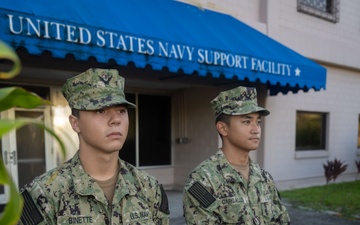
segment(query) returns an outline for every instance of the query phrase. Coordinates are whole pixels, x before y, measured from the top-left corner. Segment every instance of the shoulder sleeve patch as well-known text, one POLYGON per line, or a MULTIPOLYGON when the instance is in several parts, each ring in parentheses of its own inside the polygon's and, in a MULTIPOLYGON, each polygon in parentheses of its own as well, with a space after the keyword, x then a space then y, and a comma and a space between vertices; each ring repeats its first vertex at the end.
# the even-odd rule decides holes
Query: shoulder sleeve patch
POLYGON ((195 182, 188 190, 188 191, 194 198, 198 200, 201 205, 205 208, 209 207, 216 199, 211 194, 203 185, 198 182, 195 182))
POLYGON ((21 222, 25 225, 36 225, 45 219, 43 217, 37 208, 35 204, 27 190, 25 190, 21 193, 24 200, 24 205, 21 217, 21 222))
POLYGON ((160 209, 159 207, 160 211, 161 211, 169 215, 170 214, 169 207, 168 199, 166 194, 164 190, 162 185, 160 185, 161 193, 161 198, 160 209))

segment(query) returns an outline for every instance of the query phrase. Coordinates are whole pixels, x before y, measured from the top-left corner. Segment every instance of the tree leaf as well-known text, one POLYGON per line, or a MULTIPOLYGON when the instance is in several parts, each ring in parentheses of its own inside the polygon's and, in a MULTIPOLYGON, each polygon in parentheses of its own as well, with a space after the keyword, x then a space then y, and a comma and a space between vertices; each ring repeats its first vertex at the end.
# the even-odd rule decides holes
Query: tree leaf
POLYGON ((23 126, 30 124, 34 124, 45 130, 53 136, 59 144, 61 149, 60 148, 63 157, 66 157, 66 153, 65 146, 63 142, 59 136, 50 128, 46 127, 43 123, 37 120, 33 119, 17 119, 15 120, 1 120, 0 123, 0 138, 5 134, 9 132, 14 129, 18 129, 23 126))
POLYGON ((3 111, 13 107, 28 108, 26 109, 34 108, 41 105, 48 104, 52 104, 48 101, 43 99, 37 95, 19 87, 8 87, 6 88, 0 88, 0 111, 3 111))
MULTIPOLYGON (((0 224, 14 225, 18 223, 21 215, 23 205, 23 201, 10 175, 7 171, 0 156, 0 185, 3 186, 9 187, 10 191, 9 200, 5 207, 4 212, 0 216, 0 224)), ((50 102, 45 100, 34 94, 29 92, 24 89, 16 87, 0 88, 0 111, 3 111, 13 107, 28 108, 34 108, 41 105, 50 104, 50 102)), ((21 70, 21 62, 15 51, 9 47, 6 43, 0 41, 0 60, 7 60, 11 62, 12 66, 10 70, 4 72, 0 67, 0 79, 9 79, 19 74, 21 70)), ((49 128, 48 128, 43 124, 35 120, 0 120, 0 137, 14 129, 17 129, 29 123, 34 123, 46 130, 48 132, 59 142, 63 156, 66 156, 65 148, 63 143, 57 135, 49 128)))
POLYGON ((8 60, 12 62, 13 64, 12 68, 8 71, 0 71, 0 79, 8 79, 12 78, 20 73, 21 69, 21 62, 15 51, 11 48, 5 43, 1 41, 0 42, 0 59, 3 60, 8 60))
POLYGON ((25 122, 21 120, 6 120, 2 119, 0 123, 0 137, 14 129, 17 129, 23 126, 25 122))
POLYGON ((23 206, 23 201, 22 196, 21 196, 12 180, 9 181, 10 191, 10 201, 6 206, 3 214, 1 218, 0 219, 0 224, 6 224, 13 225, 17 224, 20 219, 21 214, 23 206), (6 223, 2 223, 5 222, 6 220, 6 223))
MULTIPOLYGON (((4 211, 0 217, 0 224, 4 224, 15 225, 19 220, 21 215, 23 204, 23 200, 11 178, 6 169, 0 156, 0 185, 8 185, 10 188, 10 198, 8 203, 7 203, 4 211)), ((16 120, 0 120, 0 137, 14 129, 19 129, 19 128, 28 124, 35 124, 40 127, 44 129, 52 135, 59 143, 61 150, 62 155, 65 157, 66 155, 65 146, 59 137, 55 134, 53 130, 45 126, 42 122, 32 119, 20 119, 16 120)))
MULTIPOLYGON (((4 224, 15 225, 19 220, 21 215, 23 204, 22 198, 17 189, 6 169, 0 157, 0 185, 9 185, 10 189, 10 197, 9 201, 6 206, 4 211, 0 217, 0 224, 4 224)), ((64 144, 59 137, 55 134, 53 130, 47 127, 41 122, 34 119, 20 119, 16 120, 0 120, 0 138, 5 134, 9 132, 14 129, 19 129, 19 128, 28 124, 34 124, 44 129, 52 135, 58 142, 60 146, 63 157, 66 157, 65 145, 64 144)))
POLYGON ((4 185, 8 185, 10 189, 10 198, 1 217, 0 218, 0 224, 16 225, 18 221, 19 221, 23 205, 23 201, 22 198, 17 189, 6 169, 0 157, 0 184, 6 186, 4 185))

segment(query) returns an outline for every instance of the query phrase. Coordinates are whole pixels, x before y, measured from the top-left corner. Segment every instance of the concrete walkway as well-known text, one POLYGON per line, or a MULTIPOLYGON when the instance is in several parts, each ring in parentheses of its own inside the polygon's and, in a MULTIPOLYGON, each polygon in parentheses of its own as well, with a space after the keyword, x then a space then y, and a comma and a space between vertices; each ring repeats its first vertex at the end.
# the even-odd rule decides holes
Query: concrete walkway
POLYGON ((184 225, 186 224, 182 214, 183 213, 182 204, 182 192, 180 191, 167 190, 166 192, 168 197, 169 202, 170 214, 170 225, 184 225))
MULTIPOLYGON (((291 205, 287 204, 286 206, 288 210, 292 222, 291 225, 360 225, 360 220, 356 221, 350 221, 340 218, 335 215, 325 213, 321 213, 303 209, 296 208, 291 205)), ((170 211, 171 212, 170 217, 170 225, 185 225, 185 221, 182 215, 183 212, 182 207, 182 192, 178 191, 168 190, 166 192, 168 196, 170 211)))

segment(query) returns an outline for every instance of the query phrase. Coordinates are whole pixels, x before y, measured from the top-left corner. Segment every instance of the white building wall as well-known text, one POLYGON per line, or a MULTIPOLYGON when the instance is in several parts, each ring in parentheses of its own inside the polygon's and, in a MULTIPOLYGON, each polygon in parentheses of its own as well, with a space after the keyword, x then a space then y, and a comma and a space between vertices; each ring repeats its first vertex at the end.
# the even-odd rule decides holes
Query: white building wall
POLYGON ((271 111, 271 115, 264 122, 264 136, 263 143, 264 147, 263 164, 264 168, 272 174, 280 189, 284 189, 325 184, 323 164, 328 160, 339 159, 349 165, 346 172, 338 177, 337 181, 354 180, 357 172, 354 160, 360 160, 360 151, 357 147, 358 131, 358 122, 360 111, 360 41, 359 37, 360 27, 360 3, 356 0, 340 1, 339 23, 334 23, 309 15, 297 12, 297 1, 281 0, 260 0, 256 1, 250 0, 234 1, 212 0, 183 0, 183 1, 231 15, 306 57, 318 62, 328 69, 326 90, 294 93, 282 94, 275 96, 269 96, 266 101, 266 107, 271 111), (327 149, 323 151, 295 152, 295 138, 296 110, 301 110, 328 113, 327 137, 327 149))
POLYGON ((356 0, 340 1, 340 11, 339 15, 340 19, 338 23, 333 23, 316 17, 301 13, 296 11, 297 5, 296 1, 278 0, 280 1, 268 1, 275 5, 269 13, 270 18, 274 17, 278 19, 269 19, 268 28, 268 35, 285 45, 305 56, 321 62, 332 63, 339 65, 352 67, 360 69, 359 59, 360 47, 359 30, 360 18, 359 14, 360 6, 359 2, 356 0))
MULTIPOLYGON (((221 146, 221 140, 215 126, 215 116, 210 104, 210 101, 214 99, 219 93, 221 91, 227 90, 228 88, 220 86, 221 87, 194 87, 183 90, 183 96, 185 100, 185 106, 183 107, 186 119, 180 119, 186 123, 186 137, 189 138, 190 142, 185 144, 178 144, 174 143, 174 189, 181 189, 190 172, 203 161, 216 153, 221 146)), ((178 132, 180 113, 178 107, 174 106, 174 128, 175 139, 180 136, 178 132)), ((259 104, 263 105, 265 98, 266 89, 263 85, 257 86, 259 104)), ((262 157, 257 154, 262 154, 263 149, 257 151, 251 152, 251 158, 256 161, 262 161, 262 157)), ((175 99, 173 102, 175 105, 180 103, 175 99)))
POLYGON ((264 167, 271 173, 277 182, 280 189, 284 189, 317 185, 322 185, 326 183, 323 166, 328 160, 333 160, 336 158, 345 162, 348 166, 346 172, 338 177, 338 181, 355 179, 356 168, 354 160, 359 158, 359 150, 357 149, 358 127, 358 122, 360 110, 360 87, 360 77, 358 73, 351 71, 346 71, 332 67, 327 67, 328 71, 327 90, 318 92, 310 91, 306 93, 300 92, 296 94, 290 93, 286 95, 281 94, 276 96, 268 97, 267 102, 267 107, 271 112, 270 118, 266 119, 265 131, 266 135, 265 144, 265 163, 264 167), (295 152, 295 141, 296 111, 299 110, 328 113, 328 119, 327 130, 328 134, 326 151, 317 151, 295 152))
POLYGON ((175 179, 175 186, 181 188, 190 172, 200 163, 218 151, 218 135, 215 126, 215 119, 214 114, 211 108, 210 101, 217 96, 219 90, 215 88, 192 88, 184 90, 184 97, 186 101, 186 107, 185 107, 187 126, 186 130, 187 136, 190 140, 187 144, 175 144, 175 153, 174 157, 175 173, 174 175, 175 179))
POLYGON ((360 93, 360 66, 359 62, 360 48, 359 34, 360 20, 358 12, 360 6, 357 1, 340 1, 340 19, 339 23, 333 23, 305 14, 296 11, 297 3, 293 1, 280 0, 282 1, 272 1, 268 11, 268 35, 285 45, 305 56, 321 63, 328 69, 326 91, 280 95, 273 97, 268 97, 266 105, 276 116, 276 121, 266 120, 265 161, 264 166, 271 172, 277 181, 279 188, 284 189, 325 184, 325 179, 323 165, 328 160, 340 159, 346 163, 348 167, 344 174, 340 175, 337 181, 348 180, 353 180, 357 171, 354 160, 359 159, 359 152, 357 148, 358 130, 358 122, 360 111, 360 102, 358 97, 360 93), (327 151, 323 152, 318 151, 295 153, 295 138, 296 110, 327 112, 329 117, 327 127, 328 136, 327 141, 327 151), (282 163, 273 163, 279 160, 279 156, 283 156, 282 163), (281 132, 271 132, 277 129, 281 132))
POLYGON ((339 16, 340 20, 337 24, 312 16, 303 13, 297 12, 297 1, 281 0, 245 0, 239 1, 225 0, 182 0, 180 1, 195 5, 199 7, 213 10, 230 15, 253 27, 259 31, 264 33, 288 47, 296 51, 305 56, 318 61, 354 67, 358 69, 360 68, 358 57, 360 49, 359 32, 360 17, 358 12, 360 11, 360 5, 357 0, 340 1, 340 11, 339 16))

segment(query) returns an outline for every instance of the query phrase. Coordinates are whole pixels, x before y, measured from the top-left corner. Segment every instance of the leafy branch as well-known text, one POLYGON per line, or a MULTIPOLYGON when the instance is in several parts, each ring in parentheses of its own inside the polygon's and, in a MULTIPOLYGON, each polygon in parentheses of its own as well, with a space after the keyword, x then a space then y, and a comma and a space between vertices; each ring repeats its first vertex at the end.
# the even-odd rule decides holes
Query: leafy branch
MULTIPOLYGON (((23 205, 23 201, 19 192, 10 175, 7 171, 1 156, 0 157, 0 186, 8 186, 10 190, 9 201, 0 217, 0 224, 16 225, 19 220, 21 215, 23 205)), ((10 87, 6 88, 0 88, 0 111, 3 111, 15 107, 31 109, 43 105, 50 104, 50 102, 41 98, 37 95, 19 87, 10 87)), ((66 156, 65 148, 64 144, 59 137, 55 134, 53 130, 47 127, 41 122, 34 119, 27 119, 5 120, 0 120, 0 138, 5 134, 15 129, 18 129, 29 124, 34 124, 49 132, 58 142, 60 146, 62 155, 66 156)), ((3 42, 0 40, 0 59, 12 62, 12 68, 8 71, 0 71, 0 79, 10 79, 17 75, 21 70, 21 63, 16 53, 3 42)))

